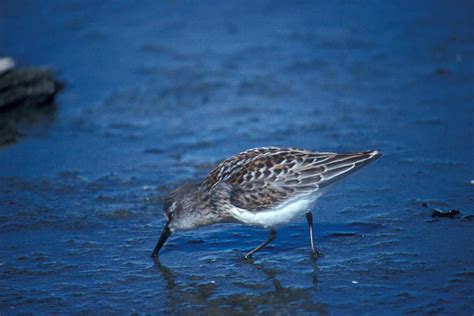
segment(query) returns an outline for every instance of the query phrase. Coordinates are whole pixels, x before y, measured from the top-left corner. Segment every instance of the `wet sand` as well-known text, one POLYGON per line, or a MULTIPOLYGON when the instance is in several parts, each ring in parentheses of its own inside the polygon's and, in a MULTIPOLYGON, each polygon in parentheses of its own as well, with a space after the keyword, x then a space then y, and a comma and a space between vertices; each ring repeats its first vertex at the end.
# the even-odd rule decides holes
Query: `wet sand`
POLYGON ((474 169, 473 64, 474 45, 473 2, 444 2, 350 3, 340 0, 329 4, 278 2, 145 2, 138 6, 120 1, 108 5, 93 0, 85 2, 0 3, 0 36, 3 55, 12 56, 19 65, 49 65, 68 86, 56 99, 57 109, 48 124, 28 122, 19 127, 22 136, 16 143, 0 148, 0 312, 6 314, 24 312, 91 312, 256 313, 382 314, 421 313, 471 315, 474 305, 473 188, 474 169), (376 148, 385 153, 382 159, 345 180, 325 196, 314 209, 317 241, 326 256, 315 263, 311 261, 305 219, 283 228, 272 245, 249 262, 241 261, 242 254, 266 238, 267 231, 236 225, 214 226, 173 236, 156 263, 149 256, 164 224, 160 205, 169 190, 184 180, 199 180, 220 160, 245 149, 265 145, 292 146, 324 151, 355 151, 376 148), (460 210, 454 218, 432 217, 433 210, 460 210))

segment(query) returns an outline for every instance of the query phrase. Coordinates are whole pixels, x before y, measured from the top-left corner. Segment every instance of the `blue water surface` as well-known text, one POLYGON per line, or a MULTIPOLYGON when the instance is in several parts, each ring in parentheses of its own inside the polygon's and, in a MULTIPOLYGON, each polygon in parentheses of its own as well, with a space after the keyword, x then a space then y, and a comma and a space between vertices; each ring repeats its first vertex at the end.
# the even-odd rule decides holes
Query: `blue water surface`
POLYGON ((0 314, 29 313, 129 313, 134 312, 192 314, 250 313, 383 314, 421 313, 471 315, 474 311, 474 185, 474 25, 472 1, 140 1, 6 1, 0 2, 0 55, 13 57, 19 66, 49 66, 67 86, 56 99, 57 110, 45 128, 41 123, 21 125, 21 138, 14 144, 0 148, 0 314), (246 149, 266 145, 300 147, 314 150, 339 152, 381 149, 385 156, 338 185, 314 207, 317 243, 326 255, 316 262, 311 260, 305 219, 280 229, 278 238, 251 261, 242 261, 242 254, 267 238, 264 230, 236 225, 213 226, 173 235, 155 263, 149 256, 163 227, 162 202, 169 190, 185 180, 200 180, 219 160, 246 149), (457 209, 462 213, 454 218, 431 218, 432 211, 457 209))

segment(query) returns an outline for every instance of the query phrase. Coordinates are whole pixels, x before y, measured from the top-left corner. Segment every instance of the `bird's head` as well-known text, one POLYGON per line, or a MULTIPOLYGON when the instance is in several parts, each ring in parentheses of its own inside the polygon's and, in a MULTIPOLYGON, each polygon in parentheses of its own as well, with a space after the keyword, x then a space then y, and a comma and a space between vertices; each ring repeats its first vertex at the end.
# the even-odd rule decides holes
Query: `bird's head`
POLYGON ((173 231, 178 230, 185 230, 194 228, 200 226, 200 217, 197 211, 196 213, 197 204, 198 184, 185 184, 172 191, 164 201, 163 210, 166 220, 166 224, 158 242, 151 256, 155 258, 159 251, 173 231))

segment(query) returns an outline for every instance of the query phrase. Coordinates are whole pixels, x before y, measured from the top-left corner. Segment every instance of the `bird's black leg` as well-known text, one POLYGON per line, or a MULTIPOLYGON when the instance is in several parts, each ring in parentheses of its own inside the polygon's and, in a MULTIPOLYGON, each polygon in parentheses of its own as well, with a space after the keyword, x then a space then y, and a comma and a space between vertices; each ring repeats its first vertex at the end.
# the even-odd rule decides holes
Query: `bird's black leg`
POLYGON ((309 228, 310 238, 312 253, 315 258, 317 258, 323 255, 322 252, 319 251, 316 245, 316 243, 314 239, 313 226, 313 220, 312 213, 307 211, 306 216, 309 228))
POLYGON ((262 243, 258 246, 252 250, 245 254, 244 258, 246 259, 251 257, 254 253, 260 250, 270 243, 271 241, 275 239, 277 234, 275 230, 271 228, 269 237, 262 243))

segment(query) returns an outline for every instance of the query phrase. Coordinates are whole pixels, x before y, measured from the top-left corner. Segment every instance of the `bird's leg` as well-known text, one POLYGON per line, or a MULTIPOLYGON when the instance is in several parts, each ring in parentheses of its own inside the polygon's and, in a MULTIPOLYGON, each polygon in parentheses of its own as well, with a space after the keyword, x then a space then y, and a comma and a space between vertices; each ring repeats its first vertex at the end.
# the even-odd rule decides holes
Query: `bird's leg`
POLYGON ((271 228, 269 237, 262 243, 258 246, 252 250, 245 254, 244 258, 246 259, 251 257, 254 253, 260 250, 270 243, 276 236, 277 235, 275 230, 271 228))
POLYGON ((309 228, 310 238, 312 253, 315 258, 317 258, 323 255, 322 252, 319 251, 316 245, 316 243, 314 239, 313 226, 313 220, 312 213, 307 211, 306 216, 309 228))

